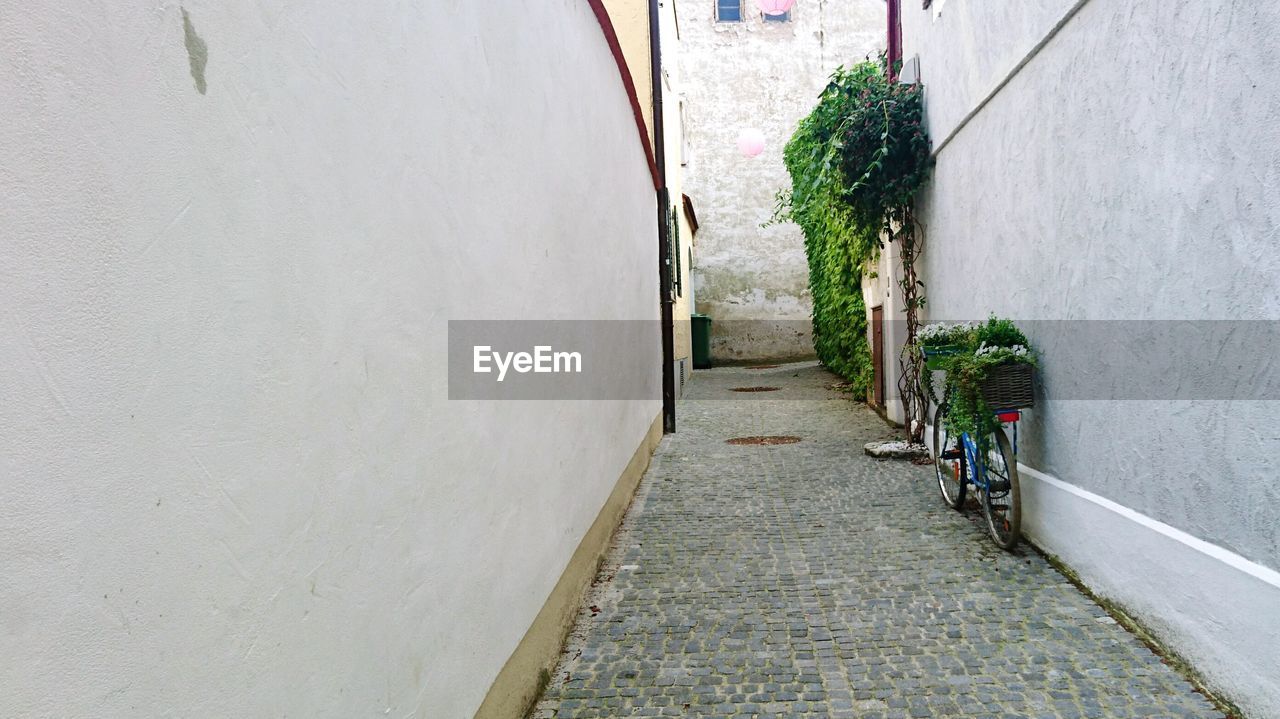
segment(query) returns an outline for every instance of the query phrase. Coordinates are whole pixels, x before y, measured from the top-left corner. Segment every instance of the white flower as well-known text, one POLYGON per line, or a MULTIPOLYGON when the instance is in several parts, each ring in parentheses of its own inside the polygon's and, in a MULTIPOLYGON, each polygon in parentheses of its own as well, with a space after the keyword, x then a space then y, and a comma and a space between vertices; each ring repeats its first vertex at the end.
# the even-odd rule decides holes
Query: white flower
POLYGON ((951 328, 943 322, 939 322, 929 324, 919 330, 917 335, 920 340, 928 340, 936 337, 943 336, 949 333, 951 328))
POLYGON ((975 351, 975 356, 987 356, 997 358, 1006 356, 1020 358, 1028 357, 1031 353, 1024 345, 1017 345, 1010 347, 987 346, 985 342, 975 351))

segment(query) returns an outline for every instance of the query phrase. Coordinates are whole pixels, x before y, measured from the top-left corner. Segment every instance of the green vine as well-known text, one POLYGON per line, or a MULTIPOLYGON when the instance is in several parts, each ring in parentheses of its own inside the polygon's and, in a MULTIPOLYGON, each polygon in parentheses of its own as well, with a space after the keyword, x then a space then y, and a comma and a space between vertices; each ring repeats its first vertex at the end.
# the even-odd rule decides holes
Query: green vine
MULTIPOLYGON (((922 126, 922 87, 898 83, 886 76, 884 58, 836 70, 811 113, 802 120, 784 151, 784 161, 792 180, 791 190, 780 193, 773 221, 794 221, 803 230, 809 264, 815 350, 823 363, 852 382, 857 392, 865 393, 872 377, 862 277, 869 263, 876 258, 885 241, 899 242, 903 264, 902 290, 907 323, 907 348, 914 344, 917 311, 924 306, 923 285, 915 276, 914 262, 920 251, 919 232, 912 211, 915 194, 927 179, 931 162, 929 140, 922 126)), ((899 387, 906 405, 911 438, 919 442, 923 432, 924 399, 916 353, 904 351, 900 358, 903 370, 899 387)))

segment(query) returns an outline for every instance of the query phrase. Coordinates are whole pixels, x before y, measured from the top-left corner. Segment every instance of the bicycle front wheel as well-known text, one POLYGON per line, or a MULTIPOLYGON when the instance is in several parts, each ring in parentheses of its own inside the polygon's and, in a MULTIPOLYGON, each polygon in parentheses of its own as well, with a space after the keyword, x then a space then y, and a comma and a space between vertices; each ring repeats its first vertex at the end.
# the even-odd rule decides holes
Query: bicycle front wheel
POLYGON ((992 435, 986 458, 984 470, 986 482, 982 489, 982 504, 989 531, 996 545, 1007 551, 1014 549, 1020 540, 1021 517, 1020 490, 1016 459, 1007 436, 1002 428, 997 427, 992 435))
POLYGON ((945 503, 954 509, 960 510, 964 504, 967 481, 967 468, 962 444, 958 435, 950 435, 945 428, 945 420, 948 406, 945 401, 936 408, 932 434, 935 471, 939 488, 945 503))

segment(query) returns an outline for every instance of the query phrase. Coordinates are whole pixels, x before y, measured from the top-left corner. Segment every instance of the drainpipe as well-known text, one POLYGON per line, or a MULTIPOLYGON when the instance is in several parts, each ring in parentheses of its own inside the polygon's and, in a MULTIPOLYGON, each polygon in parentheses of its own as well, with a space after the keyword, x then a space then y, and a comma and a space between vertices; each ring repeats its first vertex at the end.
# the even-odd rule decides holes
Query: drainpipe
POLYGON ((674 353, 672 275, 673 266, 669 233, 670 198, 666 176, 662 89, 661 45, 659 35, 660 21, 659 0, 649 0, 649 22, 654 139, 654 150, 659 182, 657 193, 658 231, 658 246, 662 347, 663 354, 662 379, 663 423, 664 433, 673 433, 675 429, 675 406, 674 353))
POLYGON ((887 0, 887 74, 890 81, 896 81, 898 77, 898 68, 901 62, 903 53, 901 27, 901 0, 887 0))

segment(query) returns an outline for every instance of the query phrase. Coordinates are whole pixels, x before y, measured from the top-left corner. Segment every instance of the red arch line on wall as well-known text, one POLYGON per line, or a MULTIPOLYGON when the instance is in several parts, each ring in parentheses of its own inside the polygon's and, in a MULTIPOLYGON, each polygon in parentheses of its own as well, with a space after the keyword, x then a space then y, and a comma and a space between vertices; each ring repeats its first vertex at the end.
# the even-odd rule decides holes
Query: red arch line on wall
POLYGON ((655 190, 662 189, 654 153, 633 78, 624 57, 615 31, 606 9, 604 7, 601 0, 587 0, 601 28, 613 56, 631 105, 640 141, 644 150, 655 190))

